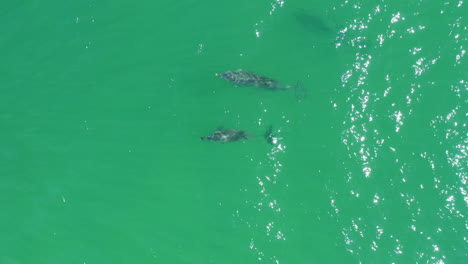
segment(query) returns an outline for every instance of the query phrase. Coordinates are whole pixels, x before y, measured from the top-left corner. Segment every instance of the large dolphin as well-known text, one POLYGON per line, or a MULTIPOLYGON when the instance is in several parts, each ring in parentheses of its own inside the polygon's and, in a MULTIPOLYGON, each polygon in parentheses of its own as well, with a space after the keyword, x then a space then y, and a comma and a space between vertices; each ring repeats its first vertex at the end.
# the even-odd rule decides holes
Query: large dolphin
POLYGON ((277 81, 261 75, 251 72, 246 71, 241 69, 234 71, 228 71, 224 73, 217 73, 216 76, 220 77, 231 83, 235 84, 237 86, 245 86, 258 87, 270 90, 284 90, 294 88, 294 86, 285 85, 281 84, 277 81))

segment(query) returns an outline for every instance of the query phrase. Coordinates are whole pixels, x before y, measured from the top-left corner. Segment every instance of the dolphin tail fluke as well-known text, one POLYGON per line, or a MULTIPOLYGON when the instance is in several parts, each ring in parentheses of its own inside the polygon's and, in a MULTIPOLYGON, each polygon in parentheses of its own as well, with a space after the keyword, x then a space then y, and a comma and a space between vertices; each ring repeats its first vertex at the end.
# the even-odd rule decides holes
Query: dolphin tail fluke
POLYGON ((307 95, 307 90, 305 89, 300 81, 297 81, 295 86, 293 87, 294 89, 295 97, 299 99, 305 98, 307 95))
POLYGON ((271 124, 265 132, 264 137, 267 138, 270 136, 271 136, 272 132, 272 126, 271 124))
POLYGON ((264 137, 269 144, 275 145, 277 142, 277 140, 278 138, 274 136, 272 126, 271 124, 265 132, 264 137))

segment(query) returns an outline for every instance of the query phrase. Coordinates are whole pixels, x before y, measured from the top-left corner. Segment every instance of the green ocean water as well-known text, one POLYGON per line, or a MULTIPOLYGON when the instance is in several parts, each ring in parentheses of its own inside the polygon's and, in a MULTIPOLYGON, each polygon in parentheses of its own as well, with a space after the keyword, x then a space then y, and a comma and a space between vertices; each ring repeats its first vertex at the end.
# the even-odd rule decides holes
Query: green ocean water
POLYGON ((467 174, 468 131, 467 125, 468 71, 466 52, 468 41, 467 7, 465 1, 283 1, 279 0, 251 1, 36 1, 5 2, 0 10, 0 87, 0 205, 0 264, 176 263, 468 263, 467 207, 468 203, 467 174), (214 74, 240 68, 258 73, 293 86, 298 80, 302 88, 298 97, 291 91, 267 91, 251 87, 235 87, 214 74), (252 139, 224 144, 199 140, 221 126, 248 131, 252 139), (279 142, 269 145, 262 136, 271 125, 279 142))

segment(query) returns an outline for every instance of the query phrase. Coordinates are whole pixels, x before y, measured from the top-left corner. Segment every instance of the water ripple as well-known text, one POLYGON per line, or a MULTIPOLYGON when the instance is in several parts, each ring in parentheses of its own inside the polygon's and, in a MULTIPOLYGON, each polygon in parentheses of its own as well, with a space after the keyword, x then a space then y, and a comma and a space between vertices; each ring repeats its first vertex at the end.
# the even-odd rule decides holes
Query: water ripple
POLYGON ((467 116, 463 106, 467 103, 466 66, 461 63, 466 57, 467 28, 462 22, 461 9, 463 1, 446 3, 437 7, 426 5, 423 1, 406 5, 381 2, 372 8, 366 8, 359 2, 344 2, 334 8, 337 14, 344 13, 345 8, 354 11, 345 20, 339 34, 346 33, 337 49, 354 54, 342 60, 346 65, 341 74, 340 85, 335 88, 332 105, 337 114, 341 114, 341 141, 346 150, 342 161, 344 172, 340 177, 342 182, 328 185, 330 209, 330 216, 339 224, 345 250, 362 260, 381 262, 383 257, 390 262, 413 262, 448 263, 468 257, 462 252, 468 239, 463 233, 466 228, 466 208, 468 204, 466 164, 468 151, 467 116), (442 20, 434 24, 434 16, 442 20))

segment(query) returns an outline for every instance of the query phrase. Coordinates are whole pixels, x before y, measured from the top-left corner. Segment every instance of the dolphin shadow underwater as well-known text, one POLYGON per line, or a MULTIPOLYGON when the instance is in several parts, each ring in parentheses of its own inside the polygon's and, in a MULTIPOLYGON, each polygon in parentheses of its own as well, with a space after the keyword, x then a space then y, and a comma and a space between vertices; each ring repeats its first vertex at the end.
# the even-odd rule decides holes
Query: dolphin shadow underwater
POLYGON ((294 13, 294 16, 297 22, 302 25, 302 27, 308 31, 323 34, 332 35, 334 32, 333 28, 325 22, 325 20, 318 16, 310 14, 304 10, 299 10, 294 13))
POLYGON ((320 16, 312 14, 302 9, 294 11, 294 17, 297 23, 298 23, 307 31, 313 34, 324 37, 328 39, 327 43, 331 46, 338 48, 342 46, 349 46, 356 47, 360 49, 368 49, 373 45, 373 41, 369 40, 365 38, 359 37, 359 33, 355 30, 350 28, 350 26, 342 25, 341 23, 337 23, 334 18, 330 18, 327 11, 327 19, 323 18, 320 16))

